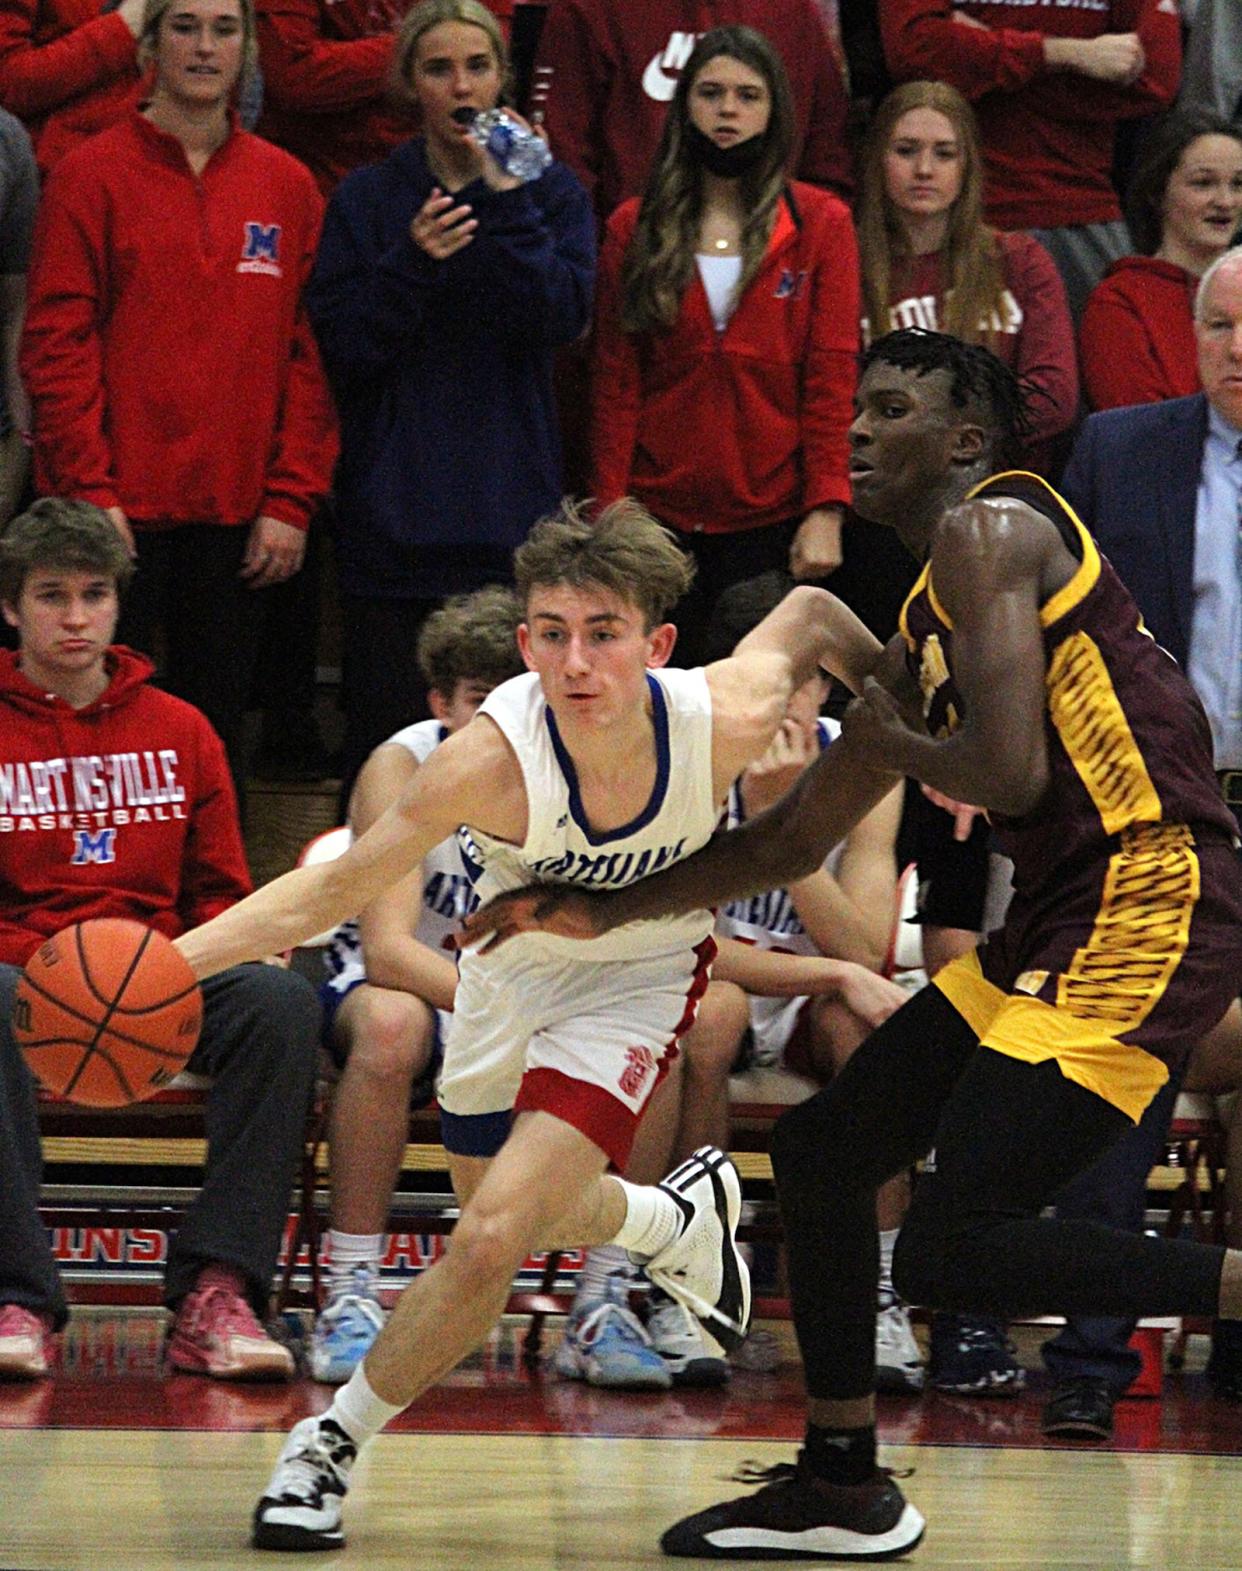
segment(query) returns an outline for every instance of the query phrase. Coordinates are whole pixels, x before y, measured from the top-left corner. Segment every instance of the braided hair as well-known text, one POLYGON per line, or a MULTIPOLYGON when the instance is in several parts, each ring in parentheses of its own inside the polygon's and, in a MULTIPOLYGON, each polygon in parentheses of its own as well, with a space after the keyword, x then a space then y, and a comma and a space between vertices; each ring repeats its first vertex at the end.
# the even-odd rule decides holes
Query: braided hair
POLYGON ((860 376, 876 361, 923 375, 940 370, 948 375, 950 396, 955 407, 962 410, 975 407, 990 432, 994 460, 1005 465, 1016 464, 1031 433, 1030 398, 1035 389, 983 345, 968 343, 947 334, 916 328, 896 330, 874 341, 860 358, 860 376))

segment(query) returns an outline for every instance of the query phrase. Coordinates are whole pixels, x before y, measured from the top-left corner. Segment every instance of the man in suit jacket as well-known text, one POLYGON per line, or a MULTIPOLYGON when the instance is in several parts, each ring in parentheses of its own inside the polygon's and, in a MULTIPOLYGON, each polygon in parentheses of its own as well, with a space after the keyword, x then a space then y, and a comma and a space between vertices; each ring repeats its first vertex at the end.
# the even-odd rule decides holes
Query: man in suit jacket
POLYGON ((1216 668, 1233 680, 1242 650, 1236 641, 1224 646, 1226 632, 1242 637, 1238 606, 1242 596, 1237 542, 1242 483, 1242 247, 1232 248, 1202 278, 1195 303, 1201 393, 1161 404, 1115 409, 1091 416, 1084 426, 1065 473, 1062 489, 1132 592, 1152 633, 1186 669, 1212 719, 1218 769, 1242 771, 1242 725, 1229 725, 1228 709, 1237 709, 1236 695, 1219 691, 1212 674, 1216 668), (1212 647, 1221 648, 1222 656, 1213 663, 1212 647))
MULTIPOLYGON (((1225 253, 1202 278, 1194 307, 1202 393, 1160 404, 1112 409, 1089 417, 1081 432, 1060 487, 1129 588, 1152 635, 1182 664, 1208 711, 1222 793, 1242 822, 1242 473, 1242 253, 1242 246, 1225 253)), ((1101 1438, 1111 1429, 1111 1405, 1132 1374, 1138 1358, 1125 1347, 1134 1324, 1126 1320, 1073 1319, 1043 1350, 1056 1386, 1043 1416, 1047 1433, 1101 1438)), ((1175 1087, 1149 1108, 1138 1128, 1060 1197, 1058 1212, 1139 1228, 1143 1224, 1146 1173, 1160 1149, 1175 1087)), ((1197 1049, 1186 1071, 1186 1088, 1217 1092, 1237 1087, 1242 1064, 1234 1014, 1197 1049)), ((1242 1401, 1242 1342, 1217 1322, 1208 1374, 1218 1393, 1242 1401)), ((1232 1174, 1231 1233, 1242 1240, 1242 1174, 1232 1174)))
MULTIPOLYGON (((1203 392, 1154 404, 1116 408, 1090 416, 1082 428, 1062 480, 1061 491, 1093 534, 1134 597, 1153 636, 1186 668, 1193 615, 1196 503, 1211 405, 1203 392)), ((1236 532, 1236 521, 1221 520, 1236 532)))

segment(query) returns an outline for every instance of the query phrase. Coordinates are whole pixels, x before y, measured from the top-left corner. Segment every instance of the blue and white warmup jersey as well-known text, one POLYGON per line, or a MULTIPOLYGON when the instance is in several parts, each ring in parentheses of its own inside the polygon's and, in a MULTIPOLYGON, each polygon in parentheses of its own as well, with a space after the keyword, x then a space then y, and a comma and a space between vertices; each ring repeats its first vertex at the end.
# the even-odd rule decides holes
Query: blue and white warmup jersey
MULTIPOLYGON (((717 934, 771 951, 810 956, 823 954, 804 927, 787 889, 780 888, 730 902, 721 909, 716 926, 717 934)), ((763 1064, 776 1064, 805 1000, 797 998, 753 996, 749 997, 754 1061, 763 1064)), ((728 809, 728 828, 736 828, 747 819, 737 782, 730 790, 728 809)), ((820 749, 826 748, 841 733, 838 723, 822 717, 818 722, 820 749)), ((843 853, 844 841, 831 849, 822 866, 835 877, 843 853)))
MULTIPOLYGON (((521 846, 509 844, 467 826, 458 832, 464 858, 475 877, 479 900, 534 881, 568 883, 586 889, 620 888, 692 854, 709 839, 720 819, 720 805, 713 796, 711 699, 702 668, 693 670, 665 669, 647 672, 657 757, 656 781, 648 804, 632 822, 609 831, 594 831, 585 819, 574 762, 564 745, 535 673, 523 674, 495 688, 478 711, 490 717, 511 744, 522 772, 528 806, 527 834, 521 846)), ((580 941, 542 933, 522 934, 513 941, 552 958, 597 961, 639 958, 695 947, 712 931, 712 914, 700 909, 689 914, 630 923, 596 939, 580 941)))
MULTIPOLYGON (((457 838, 452 835, 433 847, 422 862, 422 897, 414 930, 416 939, 430 948, 452 953, 449 938, 456 932, 463 917, 475 908, 477 903, 470 874, 463 860, 457 838)), ((351 918, 337 929, 324 952, 328 987, 343 996, 366 978, 357 920, 351 918)), ((435 719, 415 723, 394 734, 385 745, 403 746, 421 765, 450 733, 435 719)))

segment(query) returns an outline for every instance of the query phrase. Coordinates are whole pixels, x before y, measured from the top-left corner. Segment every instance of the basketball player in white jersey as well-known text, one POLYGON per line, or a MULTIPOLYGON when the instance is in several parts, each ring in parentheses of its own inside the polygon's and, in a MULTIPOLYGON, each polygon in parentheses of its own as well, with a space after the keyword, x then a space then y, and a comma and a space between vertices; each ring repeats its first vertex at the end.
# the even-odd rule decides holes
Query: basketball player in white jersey
MULTIPOLYGON (((830 1079, 869 1032, 904 1003, 908 994, 879 975, 887 963, 897 899, 896 836, 902 809, 899 787, 871 810, 829 854, 822 868, 791 886, 727 904, 717 915, 712 978, 672 1071, 643 1119, 626 1178, 653 1181, 704 1144, 729 1149, 729 1076, 741 1067, 783 1067, 805 1077, 806 1093, 830 1079)), ((697 1324, 682 1306, 657 1289, 643 1292, 643 1277, 615 1245, 603 1245, 586 1252, 573 1306, 554 1359, 557 1374, 615 1390, 722 1385, 730 1378, 729 1364, 709 1351, 697 1324)), ((756 816, 781 797, 839 732, 838 722, 820 716, 830 683, 820 671, 790 695, 784 720, 768 749, 730 787, 727 814, 730 828, 756 816)), ((880 1313, 877 1322, 877 1368, 886 1388, 909 1390, 922 1384, 922 1362, 905 1313, 885 1274, 907 1196, 901 1179, 882 1200, 880 1313)), ((792 583, 785 574, 773 571, 731 586, 717 600, 707 645, 708 660, 723 658, 781 602, 792 583)))
MULTIPOLYGON (((502 1314, 515 1270, 532 1249, 619 1242, 728 1349, 742 1340, 749 1318, 749 1278, 733 1239, 741 1205, 738 1175, 721 1152, 705 1149, 658 1186, 633 1186, 604 1173, 624 1166, 636 1124, 676 1038, 692 1021, 712 953, 710 912, 632 925, 587 945, 542 934, 463 958, 440 1088, 443 1136, 462 1212, 445 1256, 406 1289, 372 1348, 323 1416, 295 1426, 255 1515, 254 1542, 264 1548, 331 1548, 342 1544, 341 1505, 357 1449, 478 1344, 502 1314)), ((541 877, 593 888, 624 886, 691 853, 709 840, 730 782, 765 749, 783 719, 788 696, 826 656, 836 666, 871 640, 824 592, 800 587, 725 661, 692 672, 666 670, 676 632, 663 618, 689 583, 691 568, 673 540, 636 504, 622 501, 588 527, 570 511, 537 525, 515 556, 516 583, 526 613, 518 640, 530 673, 496 689, 474 720, 435 750, 399 800, 337 861, 293 871, 178 942, 198 975, 293 945, 366 905, 462 823, 484 895, 541 877)))
MULTIPOLYGON (((384 1318, 378 1295, 380 1263, 389 1210, 408 1136, 408 1109, 429 1102, 449 1025, 458 976, 453 940, 460 920, 474 905, 473 886, 455 834, 431 849, 419 867, 335 931, 325 949, 326 978, 321 987, 324 1046, 340 1073, 329 1110, 330 1200, 327 1292, 310 1339, 309 1362, 313 1379, 338 1385, 347 1379, 375 1340, 384 1318)), ((355 836, 363 834, 410 782, 439 745, 470 721, 492 688, 523 670, 515 633, 522 614, 512 590, 496 585, 453 598, 424 621, 416 654, 433 717, 407 726, 374 750, 360 773, 350 801, 349 826, 355 836)))

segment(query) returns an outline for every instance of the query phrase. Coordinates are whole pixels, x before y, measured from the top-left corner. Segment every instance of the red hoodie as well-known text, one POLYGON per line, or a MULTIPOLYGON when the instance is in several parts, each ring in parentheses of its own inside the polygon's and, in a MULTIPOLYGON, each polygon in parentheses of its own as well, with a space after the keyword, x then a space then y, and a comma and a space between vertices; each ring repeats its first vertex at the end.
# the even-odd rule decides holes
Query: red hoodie
POLYGON ((0 652, 0 962, 21 966, 46 937, 75 922, 101 917, 131 918, 174 938, 225 910, 251 891, 231 779, 222 743, 199 710, 148 685, 152 662, 120 645, 108 654, 109 685, 98 700, 79 710, 33 686, 20 671, 14 651, 0 652))
POLYGON ((196 178, 180 143, 134 112, 120 124, 83 144, 61 161, 47 183, 38 218, 21 364, 34 407, 36 483, 41 493, 120 506, 135 524, 202 523, 242 527, 263 513, 302 528, 330 484, 336 449, 335 418, 318 351, 300 299, 318 239, 323 203, 308 172, 286 153, 236 128, 196 178))
MULTIPOLYGON (((346 172, 362 165, 381 160, 416 129, 412 114, 388 98, 395 30, 414 0, 257 0, 257 29, 264 88, 264 110, 258 131, 296 156, 310 168, 325 195, 330 195, 346 172)), ((484 0, 490 10, 505 21, 512 15, 513 0, 484 0)))
POLYGON ((859 276, 853 225, 843 202, 827 192, 795 182, 791 202, 781 202, 762 266, 743 294, 724 331, 717 332, 698 272, 691 278, 676 324, 670 331, 629 336, 620 327, 620 271, 638 216, 638 199, 623 204, 609 222, 600 266, 592 406, 593 493, 604 502, 632 493, 662 521, 684 531, 729 532, 799 518, 815 507, 849 502, 848 450, 858 342, 859 276))
POLYGON ((546 125, 553 152, 571 168, 592 195, 601 223, 622 201, 644 190, 679 73, 700 34, 722 24, 746 24, 764 33, 784 59, 794 100, 795 132, 790 168, 801 179, 851 194, 851 165, 845 132, 848 105, 841 68, 815 0, 552 0, 537 52, 531 109, 546 125))
POLYGON ((1080 356, 1086 393, 1091 407, 1097 410, 1155 402, 1194 394, 1200 389, 1192 306, 1199 279, 1174 263, 1145 256, 1130 256, 1113 263, 1088 299, 1079 329, 1080 356))
POLYGON ((46 172, 71 146, 117 122, 141 92, 136 43, 125 21, 113 11, 103 14, 100 0, 2 0, 0 7, 0 104, 23 120, 31 134, 40 168, 46 172))
POLYGON ((897 82, 928 78, 947 82, 964 94, 975 107, 987 173, 986 215, 990 224, 1008 230, 1082 225, 1119 219, 1122 211, 1110 178, 1117 120, 1146 116, 1170 105, 1178 87, 1181 56, 1180 27, 1176 0, 951 0, 883 0, 878 7, 886 61, 897 82), (1080 73, 1048 69, 1043 59, 1045 37, 1083 39, 1120 32, 1138 32, 1147 60, 1138 81, 1124 87, 1091 79, 1080 73), (965 16, 983 25, 976 28, 954 19, 965 16))

